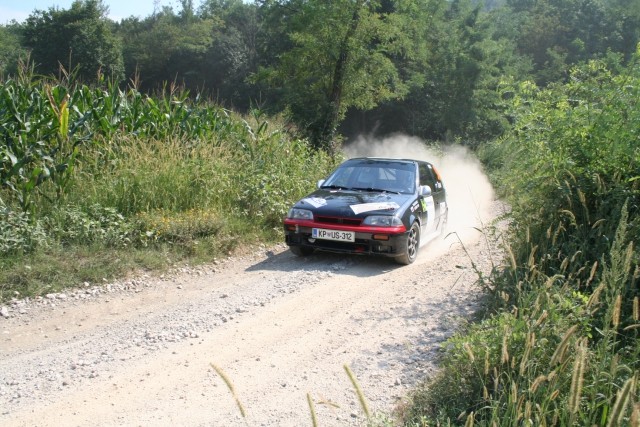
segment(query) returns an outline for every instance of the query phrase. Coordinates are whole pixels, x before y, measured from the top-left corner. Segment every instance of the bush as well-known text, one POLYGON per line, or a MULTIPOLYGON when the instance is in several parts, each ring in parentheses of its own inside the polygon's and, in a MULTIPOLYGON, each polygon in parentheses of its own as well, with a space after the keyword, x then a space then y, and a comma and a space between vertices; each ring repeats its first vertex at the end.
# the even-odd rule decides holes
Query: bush
POLYGON ((41 221, 35 220, 26 212, 15 211, 10 208, 0 206, 0 255, 27 253, 48 245, 48 239, 43 227, 41 221))
POLYGON ((77 206, 68 205, 57 208, 51 215, 44 219, 49 236, 63 245, 94 245, 98 244, 105 247, 125 247, 137 243, 140 239, 141 232, 133 222, 128 220, 114 208, 94 204, 84 210, 77 206))
POLYGON ((640 70, 637 59, 619 76, 597 60, 574 70, 570 83, 540 90, 527 83, 511 89, 514 130, 485 151, 501 192, 513 207, 506 267, 492 276, 490 285, 493 316, 448 342, 441 374, 414 397, 415 404, 407 414, 412 423, 426 418, 429 424, 506 425, 629 425, 640 418, 640 408, 633 403, 640 401, 640 315, 640 255, 634 243, 639 240, 640 178, 640 149, 637 132, 640 127, 640 70))

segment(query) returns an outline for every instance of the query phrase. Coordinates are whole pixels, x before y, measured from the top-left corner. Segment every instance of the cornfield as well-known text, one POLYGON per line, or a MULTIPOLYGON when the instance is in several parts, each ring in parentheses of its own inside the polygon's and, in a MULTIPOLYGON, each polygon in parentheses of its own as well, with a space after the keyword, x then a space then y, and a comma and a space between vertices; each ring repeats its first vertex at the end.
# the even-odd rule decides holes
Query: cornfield
POLYGON ((291 203, 305 193, 332 168, 336 159, 312 149, 306 140, 296 137, 280 118, 265 116, 259 109, 242 116, 171 85, 155 96, 144 95, 132 87, 122 88, 106 83, 102 86, 91 87, 75 82, 68 76, 61 81, 38 77, 24 67, 19 76, 0 83, 0 257, 6 276, 0 275, 0 289, 4 295, 12 290, 11 281, 28 282, 23 278, 15 279, 10 270, 27 262, 22 257, 32 253, 90 245, 108 248, 144 248, 163 247, 182 248, 186 254, 226 251, 230 245, 258 236, 269 239, 278 238, 281 221, 291 203))

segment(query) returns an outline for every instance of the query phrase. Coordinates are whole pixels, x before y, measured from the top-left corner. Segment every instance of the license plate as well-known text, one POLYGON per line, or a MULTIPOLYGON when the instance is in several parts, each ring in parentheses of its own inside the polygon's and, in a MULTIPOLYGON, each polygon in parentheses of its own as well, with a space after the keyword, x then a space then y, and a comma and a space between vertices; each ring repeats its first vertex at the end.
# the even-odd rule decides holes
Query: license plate
POLYGON ((324 229, 312 228, 312 238, 336 241, 355 242, 355 232, 349 231, 342 231, 336 230, 324 229))

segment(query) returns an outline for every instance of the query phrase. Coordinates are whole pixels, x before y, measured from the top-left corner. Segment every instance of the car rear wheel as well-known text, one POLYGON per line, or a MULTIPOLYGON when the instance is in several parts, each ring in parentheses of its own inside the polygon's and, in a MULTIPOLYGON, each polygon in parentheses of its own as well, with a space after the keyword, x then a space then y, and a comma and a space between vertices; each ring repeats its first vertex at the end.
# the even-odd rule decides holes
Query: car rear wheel
POLYGON ((407 236, 407 242, 404 254, 399 256, 395 258, 396 262, 401 264, 406 265, 413 263, 417 257, 418 253, 419 246, 420 240, 420 228, 418 223, 414 222, 411 227, 407 236))
POLYGON ((314 249, 309 247, 303 246, 290 246, 289 248, 292 253, 297 256, 306 256, 311 255, 314 251, 314 249))

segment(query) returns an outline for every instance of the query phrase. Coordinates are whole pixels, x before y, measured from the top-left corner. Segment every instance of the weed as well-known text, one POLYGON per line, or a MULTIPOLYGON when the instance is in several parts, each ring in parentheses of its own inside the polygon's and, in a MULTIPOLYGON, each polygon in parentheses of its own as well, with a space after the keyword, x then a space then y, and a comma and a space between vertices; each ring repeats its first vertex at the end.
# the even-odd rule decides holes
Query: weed
POLYGON ((242 404, 239 399, 232 382, 231 381, 221 368, 212 363, 211 362, 211 366, 215 371, 223 380, 230 392, 233 397, 236 404, 242 417, 246 420, 246 412, 242 404))
POLYGON ((367 419, 371 419, 371 413, 367 401, 354 373, 352 371, 349 366, 345 364, 344 368, 353 386, 359 401, 362 409, 364 412, 367 419))

